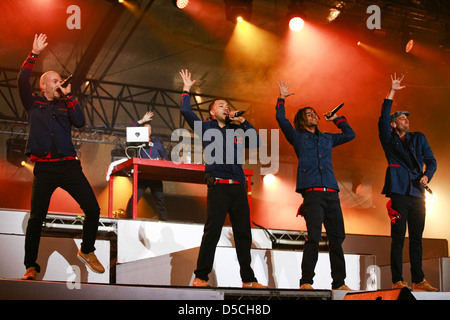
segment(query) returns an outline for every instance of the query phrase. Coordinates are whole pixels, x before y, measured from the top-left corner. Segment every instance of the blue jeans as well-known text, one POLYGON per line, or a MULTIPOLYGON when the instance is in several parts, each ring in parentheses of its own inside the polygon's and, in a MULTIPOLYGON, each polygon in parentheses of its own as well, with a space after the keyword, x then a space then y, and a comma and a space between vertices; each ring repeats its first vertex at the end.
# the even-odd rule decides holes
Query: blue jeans
POLYGON ((84 212, 85 216, 83 224, 83 235, 81 247, 82 252, 86 254, 95 251, 95 243, 100 213, 100 208, 94 193, 82 170, 80 161, 76 160, 65 160, 67 161, 47 162, 36 162, 34 169, 34 176, 31 201, 31 207, 30 216, 26 230, 25 243, 25 256, 24 263, 26 268, 35 267, 38 272, 40 272, 40 267, 36 262, 37 259, 42 226, 48 211, 51 197, 56 188, 60 187, 69 193, 77 202, 84 212))

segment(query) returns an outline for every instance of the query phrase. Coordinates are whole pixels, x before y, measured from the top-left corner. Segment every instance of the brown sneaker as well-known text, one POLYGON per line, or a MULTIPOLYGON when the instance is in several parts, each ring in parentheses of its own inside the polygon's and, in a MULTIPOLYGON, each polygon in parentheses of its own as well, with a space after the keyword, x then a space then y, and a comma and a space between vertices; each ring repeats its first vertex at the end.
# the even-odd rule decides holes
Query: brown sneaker
POLYGON ((269 287, 264 285, 263 285, 257 282, 243 282, 242 287, 245 288, 251 288, 264 289, 269 287))
POLYGON ((36 267, 31 267, 27 269, 25 274, 22 280, 36 280, 37 275, 38 273, 35 268, 36 267))
POLYGON ((210 284, 208 282, 198 278, 194 278, 192 286, 197 287, 210 287, 210 284))
POLYGON ((304 285, 303 283, 300 287, 300 290, 314 290, 314 288, 310 285, 312 284, 306 283, 304 285))
POLYGON ((399 289, 406 288, 410 290, 411 288, 409 287, 407 282, 405 281, 400 281, 396 282, 396 283, 392 285, 392 289, 399 289))
POLYGON ((77 256, 82 262, 86 264, 86 266, 94 272, 97 273, 101 274, 105 272, 105 269, 96 256, 94 252, 92 252, 88 254, 84 254, 80 249, 78 252, 77 256))
POLYGON ((418 291, 431 292, 435 292, 439 291, 438 289, 433 287, 428 281, 424 279, 422 282, 416 284, 415 282, 413 285, 413 291, 418 291))
POLYGON ((354 291, 346 285, 345 284, 343 285, 338 288, 332 290, 337 290, 350 291, 354 291))

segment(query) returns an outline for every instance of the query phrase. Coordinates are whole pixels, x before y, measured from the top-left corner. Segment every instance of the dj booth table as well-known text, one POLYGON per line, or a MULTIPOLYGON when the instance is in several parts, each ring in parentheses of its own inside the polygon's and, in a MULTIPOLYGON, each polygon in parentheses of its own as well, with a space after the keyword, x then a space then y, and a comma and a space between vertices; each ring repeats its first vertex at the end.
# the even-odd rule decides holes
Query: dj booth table
MULTIPOLYGON (((124 162, 120 163, 113 167, 109 181, 109 191, 108 214, 109 219, 113 217, 114 176, 122 176, 131 177, 133 185, 132 200, 132 219, 137 219, 137 193, 138 179, 169 181, 202 184, 206 184, 205 177, 205 165, 199 164, 176 163, 169 161, 138 158, 130 158, 124 162)), ((248 198, 251 211, 252 206, 251 201, 251 177, 254 171, 249 169, 244 169, 244 173, 246 177, 248 198)))

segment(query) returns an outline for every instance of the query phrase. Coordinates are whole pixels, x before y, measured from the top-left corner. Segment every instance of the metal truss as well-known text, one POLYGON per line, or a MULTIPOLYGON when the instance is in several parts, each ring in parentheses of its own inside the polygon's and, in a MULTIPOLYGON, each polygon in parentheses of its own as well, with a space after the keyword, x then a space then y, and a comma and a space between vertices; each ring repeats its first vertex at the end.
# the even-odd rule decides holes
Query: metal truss
MULTIPOLYGON (((297 231, 269 229, 264 228, 264 227, 253 222, 255 226, 263 230, 272 243, 272 249, 303 249, 306 242, 308 238, 308 233, 305 231, 297 231)), ((326 233, 322 233, 321 238, 319 242, 319 251, 327 251, 329 245, 328 238, 326 233)))
MULTIPOLYGON (((80 90, 76 95, 82 108, 86 114, 87 124, 83 129, 73 129, 73 140, 83 142, 95 142, 120 145, 125 145, 125 128, 130 125, 131 121, 141 119, 147 110, 153 111, 155 115, 152 123, 153 131, 164 141, 169 141, 173 131, 179 128, 188 128, 186 123, 180 112, 181 92, 175 90, 99 80, 88 80, 81 86, 80 90)), ((17 88, 17 76, 19 70, 0 67, 0 106, 7 106, 0 108, 0 133, 16 136, 27 136, 28 124, 26 120, 26 114, 21 104, 17 88), (8 114, 2 112, 7 110, 8 114)), ((208 105, 215 100, 214 96, 192 93, 191 98, 192 110, 197 113, 201 120, 206 120, 209 115, 208 105)), ((222 98, 228 101, 232 110, 237 108, 233 106, 238 103, 240 110, 246 110, 249 115, 254 102, 230 98, 222 98)), ((34 90, 39 91, 39 73, 33 73, 31 79, 34 90)))
MULTIPOLYGON (((48 214, 43 224, 43 230, 48 232, 71 231, 75 232, 79 232, 83 230, 84 216, 80 215, 60 215, 48 214)), ((117 219, 100 218, 98 225, 98 231, 101 233, 112 233, 117 234, 117 219)))

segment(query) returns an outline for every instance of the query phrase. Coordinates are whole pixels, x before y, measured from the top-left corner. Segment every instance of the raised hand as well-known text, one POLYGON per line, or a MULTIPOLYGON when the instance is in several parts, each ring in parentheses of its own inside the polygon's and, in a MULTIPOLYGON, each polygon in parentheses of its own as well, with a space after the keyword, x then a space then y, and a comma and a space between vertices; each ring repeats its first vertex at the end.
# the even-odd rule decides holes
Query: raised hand
POLYGON ((47 37, 45 34, 41 34, 37 35, 37 33, 34 38, 32 52, 35 54, 39 54, 46 48, 48 44, 47 41, 47 37))
POLYGON ((187 91, 189 92, 191 87, 196 83, 196 80, 191 80, 191 74, 186 68, 185 70, 181 70, 180 73, 181 76, 184 84, 183 89, 183 91, 187 91))
POLYGON ((144 123, 145 123, 152 120, 154 113, 151 111, 149 111, 145 113, 141 120, 143 124, 144 123))
POLYGON ((397 76, 395 72, 393 77, 391 74, 391 79, 392 83, 391 86, 391 90, 397 91, 402 89, 406 87, 404 86, 403 85, 402 87, 401 82, 404 78, 404 74, 403 76, 402 74, 400 78, 397 78, 397 76))
POLYGON ((285 98, 291 95, 294 95, 294 93, 290 92, 289 89, 291 85, 291 84, 288 85, 286 80, 284 83, 280 81, 281 82, 277 81, 277 84, 280 90, 280 98, 286 99, 285 98))

